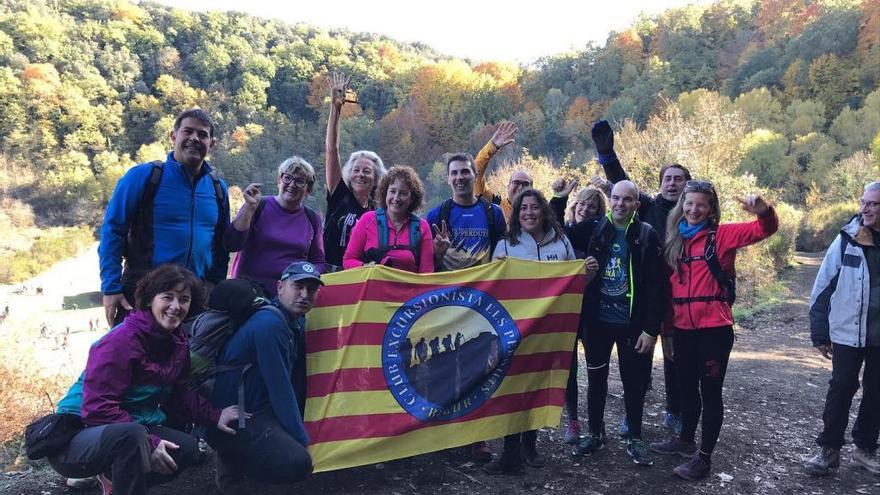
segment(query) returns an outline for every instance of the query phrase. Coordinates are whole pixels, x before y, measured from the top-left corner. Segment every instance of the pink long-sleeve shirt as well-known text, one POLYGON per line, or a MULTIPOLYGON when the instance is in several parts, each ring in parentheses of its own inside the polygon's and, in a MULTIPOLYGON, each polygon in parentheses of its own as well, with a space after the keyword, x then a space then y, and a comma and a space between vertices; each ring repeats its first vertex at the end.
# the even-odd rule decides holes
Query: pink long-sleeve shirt
MULTIPOLYGON (((433 241, 430 228, 425 218, 419 218, 420 241, 419 246, 420 258, 418 267, 411 249, 394 249, 388 252, 382 263, 397 269, 418 273, 430 273, 434 271, 433 248, 433 241)), ((343 257, 343 269, 357 268, 365 264, 361 259, 368 248, 379 248, 379 237, 375 210, 362 215, 355 226, 343 257)), ((407 220, 397 231, 389 225, 388 245, 410 246, 409 232, 411 220, 407 220)))

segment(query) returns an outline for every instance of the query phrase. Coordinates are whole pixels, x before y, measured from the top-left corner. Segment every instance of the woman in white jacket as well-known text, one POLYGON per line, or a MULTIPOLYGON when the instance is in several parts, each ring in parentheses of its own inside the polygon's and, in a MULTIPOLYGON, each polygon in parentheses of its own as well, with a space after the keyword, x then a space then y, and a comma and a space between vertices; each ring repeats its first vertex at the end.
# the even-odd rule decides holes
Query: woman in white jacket
MULTIPOLYGON (((493 254, 494 261, 511 257, 540 261, 565 261, 577 259, 573 248, 556 219, 555 215, 542 193, 534 189, 524 189, 514 199, 506 237, 498 242, 493 254)), ((483 470, 490 474, 521 474, 523 470, 523 462, 534 467, 544 467, 545 461, 536 449, 537 432, 533 430, 506 436, 504 440, 504 449, 499 459, 484 466, 483 470)), ((592 256, 585 261, 588 280, 593 277, 598 269, 598 263, 592 256)))

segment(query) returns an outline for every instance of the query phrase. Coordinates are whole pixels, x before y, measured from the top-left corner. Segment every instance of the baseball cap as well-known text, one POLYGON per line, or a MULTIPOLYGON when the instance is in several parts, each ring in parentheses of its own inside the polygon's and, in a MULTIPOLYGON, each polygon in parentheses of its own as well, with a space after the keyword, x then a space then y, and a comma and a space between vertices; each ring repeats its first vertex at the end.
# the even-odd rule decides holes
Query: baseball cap
POLYGON ((315 265, 304 261, 300 261, 298 262, 294 262, 287 266, 281 275, 280 280, 285 281, 289 279, 295 281, 306 279, 313 279, 318 281, 321 285, 325 285, 321 279, 320 273, 315 265))

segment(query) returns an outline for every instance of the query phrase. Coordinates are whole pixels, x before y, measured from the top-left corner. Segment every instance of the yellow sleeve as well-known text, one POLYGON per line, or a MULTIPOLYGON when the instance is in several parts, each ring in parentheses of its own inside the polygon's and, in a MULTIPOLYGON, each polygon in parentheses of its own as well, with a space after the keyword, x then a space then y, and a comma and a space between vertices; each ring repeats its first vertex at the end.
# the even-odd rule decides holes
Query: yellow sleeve
POLYGON ((478 197, 482 196, 486 199, 491 202, 493 198, 496 194, 486 185, 485 174, 491 159, 498 150, 498 149, 490 139, 486 144, 479 152, 475 158, 475 163, 476 173, 474 189, 474 195, 478 197))

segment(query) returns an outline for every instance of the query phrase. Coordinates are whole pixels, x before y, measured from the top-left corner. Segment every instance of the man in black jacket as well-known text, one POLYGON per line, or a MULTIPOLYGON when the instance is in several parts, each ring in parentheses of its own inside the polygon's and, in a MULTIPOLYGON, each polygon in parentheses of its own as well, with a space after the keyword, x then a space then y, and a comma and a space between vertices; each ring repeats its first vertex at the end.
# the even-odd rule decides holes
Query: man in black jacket
MULTIPOLYGON (((668 214, 678 201, 687 181, 692 180, 688 168, 676 163, 662 166, 659 172, 659 183, 660 193, 653 198, 643 193, 639 195, 640 206, 638 210, 639 218, 652 226, 658 233, 662 246, 665 242, 668 214)), ((673 358, 672 338, 664 330, 672 330, 664 327, 662 343, 664 359, 664 373, 666 397, 666 412, 663 423, 677 434, 680 434, 681 422, 680 398, 675 385, 677 383, 675 365, 673 358)), ((612 183, 629 179, 614 151, 614 134, 607 121, 599 121, 592 127, 592 137, 600 163, 603 167, 607 179, 612 183)), ((668 282, 664 279, 663 283, 664 289, 663 298, 668 296, 668 282)), ((620 432, 625 433, 628 428, 624 417, 620 432)), ((647 370, 649 384, 651 380, 651 366, 647 370)))
POLYGON ((636 212, 640 205, 638 188, 631 181, 619 181, 611 191, 609 215, 598 220, 583 222, 568 230, 573 246, 596 258, 601 271, 586 288, 581 311, 588 372, 588 415, 589 431, 574 450, 574 455, 587 455, 605 447, 604 412, 608 387, 607 382, 611 350, 616 343, 629 427, 627 452, 636 464, 651 466, 653 462, 641 437, 641 426, 650 357, 662 319, 661 283, 664 275, 659 236, 649 224, 639 220, 636 212))

